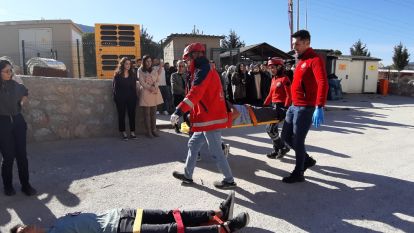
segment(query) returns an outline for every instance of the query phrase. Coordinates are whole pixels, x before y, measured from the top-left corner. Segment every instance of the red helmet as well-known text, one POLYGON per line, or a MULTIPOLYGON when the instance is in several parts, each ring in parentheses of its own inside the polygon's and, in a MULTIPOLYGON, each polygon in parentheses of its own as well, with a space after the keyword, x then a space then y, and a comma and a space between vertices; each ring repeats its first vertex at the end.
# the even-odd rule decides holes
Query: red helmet
POLYGON ((284 60, 280 58, 276 57, 269 59, 267 64, 268 66, 273 65, 282 65, 283 67, 284 63, 284 60))
POLYGON ((184 49, 183 58, 184 60, 188 60, 190 53, 195 52, 205 52, 205 46, 202 44, 197 42, 195 43, 190 44, 184 49))

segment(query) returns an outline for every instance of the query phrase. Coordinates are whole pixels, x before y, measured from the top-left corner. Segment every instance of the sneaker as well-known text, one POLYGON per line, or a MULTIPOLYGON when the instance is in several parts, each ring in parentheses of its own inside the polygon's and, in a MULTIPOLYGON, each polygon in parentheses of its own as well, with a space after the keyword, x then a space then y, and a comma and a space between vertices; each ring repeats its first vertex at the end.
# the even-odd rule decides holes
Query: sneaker
POLYGON ((249 223, 250 218, 248 213, 246 212, 242 212, 244 213, 241 213, 234 218, 224 223, 223 225, 227 232, 232 233, 232 232, 236 232, 241 229, 247 226, 249 223))
POLYGON ((280 159, 284 157, 284 155, 288 153, 290 150, 289 148, 285 147, 283 148, 278 150, 278 156, 277 154, 276 159, 280 159))
POLYGON ((133 139, 137 139, 137 137, 133 131, 132 133, 131 131, 130 136, 129 138, 135 140, 133 139))
POLYGON ((305 171, 309 168, 315 165, 316 164, 316 160, 309 156, 307 156, 305 160, 304 167, 304 171, 305 171))
POLYGON ((15 189, 12 187, 4 187, 4 194, 7 196, 14 196, 16 193, 15 189))
POLYGON ((125 141, 129 140, 128 139, 128 137, 126 133, 126 132, 122 132, 121 135, 121 139, 125 141))
POLYGON ((265 155, 270 159, 276 159, 277 155, 278 157, 278 152, 274 151, 268 154, 265 155))
POLYGON ((181 180, 183 183, 188 184, 192 184, 193 182, 193 180, 191 179, 186 178, 184 174, 176 171, 173 172, 173 177, 175 177, 177 179, 181 180))
POLYGON ((295 171, 291 173, 288 177, 285 177, 281 180, 285 183, 289 183, 304 182, 305 180, 303 173, 295 172, 295 171))
POLYGON ((160 115, 160 112, 158 111, 156 111, 156 115, 160 115))
POLYGON ((233 189, 237 187, 237 184, 234 182, 230 183, 225 181, 215 181, 214 184, 215 187, 221 189, 233 189))
POLYGON ((221 220, 225 222, 233 218, 233 212, 235 197, 235 192, 231 190, 228 196, 225 201, 222 202, 219 207, 222 212, 223 216, 222 214, 221 220))
POLYGON ((169 115, 168 111, 163 111, 162 114, 167 116, 168 115, 169 115))
POLYGON ((24 194, 28 196, 32 196, 37 194, 37 190, 35 189, 29 184, 30 185, 26 185, 21 188, 21 190, 24 194))
POLYGON ((230 145, 228 144, 224 144, 224 146, 223 151, 225 156, 228 157, 230 152, 230 145))

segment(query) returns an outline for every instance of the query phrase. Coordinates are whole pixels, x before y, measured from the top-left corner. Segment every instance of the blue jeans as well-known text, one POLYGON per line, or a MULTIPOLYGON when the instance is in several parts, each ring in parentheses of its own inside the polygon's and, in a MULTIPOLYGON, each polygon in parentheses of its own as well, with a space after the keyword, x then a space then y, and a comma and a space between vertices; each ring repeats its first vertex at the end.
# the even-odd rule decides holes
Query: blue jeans
POLYGON ((221 140, 221 130, 211 130, 213 131, 199 132, 194 132, 189 140, 188 144, 188 148, 189 148, 184 170, 186 178, 192 179, 193 172, 197 162, 198 153, 206 141, 208 145, 208 149, 215 159, 218 169, 223 173, 224 177, 224 181, 230 183, 235 182, 229 165, 227 159, 224 154, 222 149, 221 140))
POLYGON ((305 139, 309 130, 311 126, 313 113, 316 107, 309 107, 297 106, 291 105, 287 111, 281 135, 283 141, 295 150, 296 164, 294 172, 303 172, 304 168, 304 164, 306 156, 305 143, 305 139))

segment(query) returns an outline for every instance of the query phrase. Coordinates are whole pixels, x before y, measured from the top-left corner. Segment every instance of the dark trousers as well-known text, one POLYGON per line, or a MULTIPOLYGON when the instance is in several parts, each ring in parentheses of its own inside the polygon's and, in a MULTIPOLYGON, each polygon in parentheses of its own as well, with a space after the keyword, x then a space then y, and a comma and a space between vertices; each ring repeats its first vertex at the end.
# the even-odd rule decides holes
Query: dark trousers
POLYGON ((173 111, 172 95, 171 90, 171 86, 159 86, 160 91, 163 99, 164 103, 162 104, 161 111, 166 111, 170 113, 174 112, 173 111))
MULTIPOLYGON (((267 133, 272 140, 273 144, 273 148, 276 153, 279 149, 281 149, 285 147, 285 144, 279 135, 278 124, 279 123, 274 123, 267 125, 266 130, 267 133)), ((272 106, 275 109, 284 107, 283 104, 279 103, 273 103, 272 106)))
POLYGON ((307 154, 305 148, 305 140, 308 132, 311 126, 313 113, 316 107, 295 106, 291 105, 287 111, 282 131, 282 140, 295 150, 296 164, 294 172, 298 172, 302 173, 304 169, 304 164, 307 154))
MULTIPOLYGON (((141 232, 144 233, 177 233, 177 225, 173 216, 172 211, 152 210, 144 210, 142 219, 141 232)), ((186 233, 217 233, 218 229, 217 225, 200 226, 209 223, 210 217, 214 215, 214 211, 195 211, 181 211, 181 215, 185 230, 186 233)), ((120 219, 118 232, 123 233, 128 233, 132 232, 130 228, 135 220, 136 210, 134 209, 123 209, 121 212, 121 219, 120 219)))
POLYGON ((135 131, 135 118, 137 99, 135 98, 126 98, 128 99, 119 100, 115 100, 118 114, 118 119, 119 131, 124 133, 125 129, 125 122, 126 112, 128 113, 128 117, 130 129, 130 131, 135 131))
POLYGON ((12 187, 13 163, 16 158, 17 164, 19 177, 21 185, 25 186, 29 185, 29 180, 28 163, 26 149, 26 137, 27 125, 22 115, 20 114, 14 116, 8 116, 0 115, 0 151, 3 157, 1 171, 3 182, 4 187, 12 187))

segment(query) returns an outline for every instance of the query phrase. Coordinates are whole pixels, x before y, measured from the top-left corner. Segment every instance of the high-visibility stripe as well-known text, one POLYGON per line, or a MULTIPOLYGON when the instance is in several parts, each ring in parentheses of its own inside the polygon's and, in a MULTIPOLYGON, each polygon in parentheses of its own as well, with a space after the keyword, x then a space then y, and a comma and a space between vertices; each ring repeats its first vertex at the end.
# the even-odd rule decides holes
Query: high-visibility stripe
POLYGON ((134 223, 133 228, 133 233, 140 233, 141 231, 142 218, 143 214, 143 209, 137 209, 134 223))
POLYGON ((190 108, 193 108, 194 106, 195 105, 191 102, 192 101, 187 98, 184 98, 183 102, 185 102, 188 106, 189 104, 190 108))
POLYGON ((193 123, 192 126, 195 127, 200 127, 211 126, 211 125, 227 123, 228 119, 229 118, 226 118, 217 120, 203 122, 193 123))

